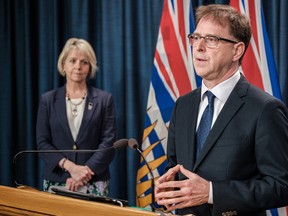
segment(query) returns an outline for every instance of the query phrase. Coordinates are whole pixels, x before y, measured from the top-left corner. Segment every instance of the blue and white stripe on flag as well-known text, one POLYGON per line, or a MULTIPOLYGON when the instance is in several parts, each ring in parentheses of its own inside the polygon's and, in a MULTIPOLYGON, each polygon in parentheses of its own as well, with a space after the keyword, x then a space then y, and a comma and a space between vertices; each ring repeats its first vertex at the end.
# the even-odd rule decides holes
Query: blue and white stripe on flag
MULTIPOLYGON (((166 149, 167 143, 168 129, 170 118, 175 101, 178 97, 191 91, 196 85, 194 70, 192 65, 191 48, 187 39, 187 35, 194 31, 194 20, 192 4, 190 0, 164 0, 163 10, 154 58, 154 63, 150 85, 147 106, 147 110, 145 122, 145 126, 141 148, 145 157, 153 171, 153 175, 156 179, 164 173, 164 169, 167 164, 166 149)), ((137 196, 137 206, 146 207, 152 203, 151 186, 151 177, 148 169, 141 160, 137 176, 137 184, 136 188, 137 196)))

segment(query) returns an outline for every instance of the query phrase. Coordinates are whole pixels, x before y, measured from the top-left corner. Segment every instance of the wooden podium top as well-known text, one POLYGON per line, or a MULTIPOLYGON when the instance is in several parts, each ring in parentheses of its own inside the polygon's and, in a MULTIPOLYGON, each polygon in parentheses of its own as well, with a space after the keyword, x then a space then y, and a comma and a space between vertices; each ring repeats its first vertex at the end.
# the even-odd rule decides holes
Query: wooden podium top
POLYGON ((123 207, 91 201, 82 200, 48 193, 27 187, 17 188, 8 187, 4 186, 0 186, 0 215, 4 214, 5 215, 56 215, 62 216, 85 215, 109 216, 113 215, 118 216, 126 216, 143 215, 152 216, 161 215, 156 213, 142 210, 136 208, 128 207, 123 207))

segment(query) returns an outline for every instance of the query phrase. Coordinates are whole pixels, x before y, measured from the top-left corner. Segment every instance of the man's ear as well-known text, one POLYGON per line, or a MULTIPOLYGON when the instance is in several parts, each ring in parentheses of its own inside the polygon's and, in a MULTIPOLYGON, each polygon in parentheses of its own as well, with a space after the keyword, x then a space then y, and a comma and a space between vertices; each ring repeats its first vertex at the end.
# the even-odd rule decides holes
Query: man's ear
POLYGON ((234 48, 232 52, 233 54, 233 59, 234 61, 238 61, 243 55, 245 51, 245 44, 242 42, 238 42, 240 43, 234 44, 234 48))

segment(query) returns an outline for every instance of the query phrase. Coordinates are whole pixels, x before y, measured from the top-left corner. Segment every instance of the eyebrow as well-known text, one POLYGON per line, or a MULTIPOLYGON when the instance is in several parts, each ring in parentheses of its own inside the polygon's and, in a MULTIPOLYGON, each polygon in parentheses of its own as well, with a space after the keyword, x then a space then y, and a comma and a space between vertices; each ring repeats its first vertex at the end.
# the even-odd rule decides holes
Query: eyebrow
POLYGON ((198 33, 192 33, 192 35, 203 36, 203 37, 210 36, 214 36, 222 38, 221 37, 221 36, 213 34, 210 34, 202 35, 198 33))

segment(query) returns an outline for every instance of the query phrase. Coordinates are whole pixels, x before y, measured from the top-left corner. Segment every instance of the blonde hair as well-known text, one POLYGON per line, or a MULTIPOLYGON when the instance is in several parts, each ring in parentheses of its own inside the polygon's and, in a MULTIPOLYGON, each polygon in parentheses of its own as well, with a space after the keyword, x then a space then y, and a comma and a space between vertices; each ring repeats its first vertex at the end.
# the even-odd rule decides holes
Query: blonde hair
POLYGON ((92 47, 86 40, 82 39, 75 38, 72 38, 68 39, 62 51, 59 56, 57 65, 58 71, 62 76, 65 76, 65 72, 63 70, 63 65, 66 60, 68 55, 71 50, 76 49, 77 49, 87 56, 90 67, 89 78, 93 78, 95 76, 97 68, 97 61, 95 53, 92 47))

